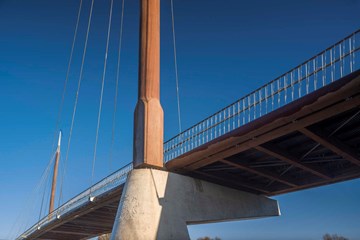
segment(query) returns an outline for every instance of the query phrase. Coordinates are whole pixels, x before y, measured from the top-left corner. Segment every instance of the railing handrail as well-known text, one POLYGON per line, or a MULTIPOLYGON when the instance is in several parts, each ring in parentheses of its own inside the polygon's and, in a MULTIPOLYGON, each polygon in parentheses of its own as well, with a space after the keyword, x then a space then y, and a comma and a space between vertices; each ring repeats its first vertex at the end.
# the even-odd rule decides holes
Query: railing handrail
POLYGON ((350 34, 341 40, 332 45, 314 56, 305 61, 304 61, 285 73, 277 77, 258 88, 247 94, 241 98, 229 104, 211 115, 202 120, 188 128, 184 130, 180 133, 171 138, 164 142, 164 144, 165 144, 175 139, 195 126, 210 119, 212 117, 225 110, 229 107, 237 103, 239 100, 244 99, 261 90, 265 86, 269 85, 277 81, 278 79, 283 77, 297 69, 303 65, 311 61, 317 57, 320 56, 325 53, 331 49, 332 49, 344 41, 345 41, 352 37, 358 33, 360 33, 360 29, 358 29, 358 30, 350 34))
MULTIPOLYGON (((282 77, 283 77, 302 66, 309 62, 305 62, 292 70, 286 73, 266 84, 249 94, 244 97, 243 97, 221 109, 221 110, 201 121, 189 128, 180 133, 174 137, 170 139, 163 143, 165 144, 175 139, 186 132, 191 129, 195 126, 199 125, 204 122, 205 122, 210 119, 214 116, 225 110, 230 108, 235 105, 240 101, 249 97, 253 94, 263 89, 263 87, 273 83, 282 77)), ((340 59, 348 56, 352 53, 356 52, 360 50, 360 46, 356 48, 350 52, 341 56, 333 61, 323 66, 326 68, 330 66, 334 63, 336 63, 340 61, 340 59)), ((182 140, 182 142, 178 142, 174 147, 170 148, 173 149, 185 142, 190 138, 192 138, 195 136, 201 135, 203 133, 207 131, 207 129, 206 129, 197 133, 192 136, 182 140)), ((292 84, 296 84, 317 73, 323 71, 320 69, 316 70, 316 71, 309 74, 293 82, 292 84)), ((266 100, 291 87, 292 86, 285 86, 264 98, 266 100)), ((253 106, 259 104, 260 100, 255 101, 257 102, 252 103, 252 105, 248 106, 240 111, 240 113, 244 112, 253 106)), ((218 125, 219 125, 227 120, 232 117, 234 116, 232 115, 223 119, 217 123, 211 126, 214 127, 218 125)), ((318 55, 316 56, 322 56, 320 55, 322 54, 318 55)), ((312 57, 312 59, 310 61, 314 59, 312 57)), ((239 112, 238 113, 235 114, 239 114, 239 112)), ((348 39, 343 39, 346 40, 348 39)))
POLYGON ((38 222, 31 227, 21 235, 18 239, 22 239, 23 236, 27 236, 33 232, 41 226, 43 226, 43 224, 48 223, 55 219, 55 215, 57 217, 59 213, 65 214, 67 213, 66 209, 67 209, 77 202, 81 201, 85 198, 92 197, 91 194, 92 193, 101 188, 97 188, 95 187, 104 184, 104 186, 109 184, 110 182, 108 180, 113 177, 116 177, 116 174, 121 173, 120 176, 117 176, 118 179, 123 177, 125 176, 131 171, 132 167, 132 163, 127 164, 121 168, 113 172, 113 173, 102 179, 95 184, 83 191, 82 192, 66 202, 43 218, 38 222))

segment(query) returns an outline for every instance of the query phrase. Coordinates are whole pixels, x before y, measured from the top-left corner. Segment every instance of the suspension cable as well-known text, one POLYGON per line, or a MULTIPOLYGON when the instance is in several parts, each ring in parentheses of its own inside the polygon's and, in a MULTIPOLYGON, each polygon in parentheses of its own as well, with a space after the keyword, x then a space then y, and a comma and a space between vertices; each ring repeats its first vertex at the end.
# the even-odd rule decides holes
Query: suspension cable
POLYGON ((76 23, 74 33, 71 49, 67 68, 66 75, 63 87, 62 95, 56 121, 52 146, 51 148, 51 152, 53 152, 55 147, 57 134, 58 130, 61 120, 62 113, 64 102, 67 86, 68 81, 70 73, 72 62, 75 45, 77 36, 81 13, 83 0, 80 0, 76 23))
POLYGON ((42 213, 44 204, 45 195, 47 187, 47 185, 45 185, 44 190, 42 196, 41 204, 39 213, 38 222, 39 224, 40 222, 42 213))
POLYGON ((34 216, 34 211, 37 201, 36 196, 37 198, 38 194, 44 185, 45 186, 48 174, 54 161, 55 157, 55 151, 52 156, 50 158, 46 167, 43 171, 40 179, 35 186, 30 194, 26 197, 27 201, 18 215, 12 226, 9 230, 7 239, 10 239, 15 238, 15 235, 20 233, 26 230, 26 227, 30 225, 32 220, 31 219, 27 214, 34 216))
POLYGON ((118 50, 117 68, 116 77, 116 83, 115 90, 114 105, 113 116, 112 127, 111 146, 110 150, 109 167, 110 172, 111 170, 112 160, 113 154, 113 150, 115 138, 116 120, 117 105, 118 93, 118 87, 120 71, 121 49, 122 47, 123 23, 124 11, 124 4, 125 0, 122 0, 122 7, 120 25, 119 43, 118 50))
POLYGON ((71 140, 73 129, 77 106, 79 94, 83 73, 84 64, 86 55, 88 40, 90 29, 93 10, 94 0, 92 0, 91 3, 90 12, 88 22, 86 35, 85 42, 82 59, 79 78, 78 81, 78 85, 75 100, 72 116, 71 125, 69 134, 67 147, 65 160, 64 163, 64 167, 62 176, 60 184, 60 191, 59 200, 58 204, 60 205, 62 198, 63 183, 66 172, 66 167, 68 159, 70 147, 71 140))
MULTIPOLYGON (((113 5, 113 0, 111 0, 111 4, 110 8, 109 19, 107 35, 106 48, 104 60, 104 65, 102 77, 102 82, 100 99, 97 123, 96 135, 94 148, 94 152, 92 166, 91 185, 92 186, 93 179, 94 175, 96 158, 97 147, 99 131, 101 118, 102 106, 105 79, 106 75, 106 71, 108 54, 110 36, 112 19, 113 5)), ((91 193, 91 187, 90 189, 90 195, 91 193)))
POLYGON ((47 187, 50 181, 48 181, 49 177, 52 174, 49 174, 51 170, 51 165, 54 163, 55 157, 56 152, 55 152, 49 162, 48 165, 45 170, 44 173, 43 179, 45 184, 44 185, 44 189, 43 191, 41 203, 39 215, 39 221, 40 221, 42 213, 44 206, 45 192, 46 194, 47 187))
POLYGON ((80 5, 78 11, 75 29, 70 53, 65 80, 63 88, 62 96, 59 109, 54 133, 54 138, 52 148, 53 151, 54 149, 57 138, 58 128, 60 124, 61 120, 61 118, 64 102, 66 91, 68 81, 70 73, 73 56, 75 46, 78 30, 82 8, 82 6, 83 0, 80 0, 80 5))
POLYGON ((175 71, 176 87, 177 103, 178 117, 179 133, 183 132, 182 131, 181 122, 180 100, 179 93, 179 89, 178 70, 177 60, 176 41, 175 28, 174 11, 173 0, 170 0, 171 4, 172 25, 173 46, 174 54, 174 63, 175 71))

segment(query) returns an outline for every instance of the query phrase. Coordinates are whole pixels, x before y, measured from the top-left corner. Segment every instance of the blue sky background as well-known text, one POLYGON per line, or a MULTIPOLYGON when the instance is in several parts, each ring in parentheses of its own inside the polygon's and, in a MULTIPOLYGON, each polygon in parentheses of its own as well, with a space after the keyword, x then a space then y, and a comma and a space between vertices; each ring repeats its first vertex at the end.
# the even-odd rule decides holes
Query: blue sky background
MULTIPOLYGON (((278 76, 336 42, 360 27, 360 0, 304 0, 300 1, 264 0, 241 1, 237 0, 174 0, 175 10, 182 121, 183 128, 187 128, 254 89, 278 76)), ((68 62, 79 1, 75 0, 52 1, 40 0, 0 0, 0 218, 0 239, 11 239, 10 232, 21 227, 22 222, 34 223, 38 217, 38 209, 31 211, 31 206, 39 207, 39 194, 35 193, 35 202, 31 201, 32 192, 48 162, 51 154, 55 124, 68 62)), ((120 0, 115 0, 112 30, 95 175, 91 180, 91 170, 106 37, 109 6, 110 0, 95 0, 94 12, 83 79, 64 186, 64 200, 68 199, 87 188, 90 184, 102 178, 132 160, 132 143, 133 115, 137 94, 138 24, 138 0, 125 0, 124 27, 116 137, 113 162, 109 164, 113 104, 120 15, 120 0)), ((319 240, 326 232, 342 234, 352 240, 360 240, 360 180, 355 180, 329 186, 278 196, 282 213, 282 217, 225 223, 193 226, 188 227, 193 238, 207 235, 224 239, 269 240, 319 240)), ((172 46, 170 0, 162 0, 161 37, 161 99, 165 114, 165 140, 178 133, 175 81, 172 46)), ((64 133, 64 153, 68 135, 80 64, 90 1, 85 0, 65 102, 61 127, 64 133)))

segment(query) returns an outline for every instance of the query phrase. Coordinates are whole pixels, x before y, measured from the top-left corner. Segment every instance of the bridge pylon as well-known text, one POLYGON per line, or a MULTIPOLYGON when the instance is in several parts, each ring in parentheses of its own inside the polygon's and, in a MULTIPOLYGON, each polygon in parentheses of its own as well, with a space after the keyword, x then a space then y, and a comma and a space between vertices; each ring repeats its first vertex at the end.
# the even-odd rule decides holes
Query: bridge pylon
POLYGON ((163 112, 160 101, 160 0, 140 0, 140 7, 141 16, 140 23, 140 45, 138 101, 136 107, 134 117, 134 152, 133 165, 135 169, 130 172, 121 197, 111 237, 112 240, 126 239, 127 240, 136 239, 153 240, 190 239, 187 228, 187 224, 195 224, 253 218, 276 216, 280 214, 277 201, 261 196, 225 187, 204 181, 166 171, 163 164, 163 112))
POLYGON ((160 102, 160 0, 141 0, 140 39, 140 49, 139 70, 138 83, 139 81, 138 92, 138 101, 135 109, 134 118, 134 131, 133 154, 133 164, 134 168, 141 168, 145 167, 156 168, 163 168, 163 127, 164 129, 163 111, 160 102))

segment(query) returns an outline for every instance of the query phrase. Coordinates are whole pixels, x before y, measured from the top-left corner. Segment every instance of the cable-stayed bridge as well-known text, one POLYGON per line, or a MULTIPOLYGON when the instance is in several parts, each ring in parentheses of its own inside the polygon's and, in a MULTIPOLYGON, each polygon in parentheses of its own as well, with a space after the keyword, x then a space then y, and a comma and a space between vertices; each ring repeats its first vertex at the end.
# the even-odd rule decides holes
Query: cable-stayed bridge
MULTIPOLYGON (((306 61, 263 86, 236 101, 164 143, 164 156, 165 170, 242 191, 264 196, 271 196, 334 183, 360 177, 360 29, 306 61)), ((130 163, 73 198, 36 223, 17 239, 79 239, 88 238, 112 232, 119 203, 129 174, 134 166, 130 163)))

